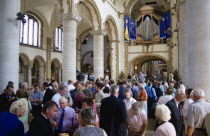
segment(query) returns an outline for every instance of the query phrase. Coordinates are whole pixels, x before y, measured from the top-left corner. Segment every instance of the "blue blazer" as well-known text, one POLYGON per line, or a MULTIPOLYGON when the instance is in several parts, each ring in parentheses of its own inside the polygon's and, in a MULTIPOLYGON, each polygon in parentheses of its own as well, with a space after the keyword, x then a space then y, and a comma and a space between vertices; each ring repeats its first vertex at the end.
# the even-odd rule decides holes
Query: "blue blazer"
POLYGON ((0 136, 24 136, 24 128, 23 123, 19 120, 17 116, 9 112, 2 112, 0 115, 0 136))

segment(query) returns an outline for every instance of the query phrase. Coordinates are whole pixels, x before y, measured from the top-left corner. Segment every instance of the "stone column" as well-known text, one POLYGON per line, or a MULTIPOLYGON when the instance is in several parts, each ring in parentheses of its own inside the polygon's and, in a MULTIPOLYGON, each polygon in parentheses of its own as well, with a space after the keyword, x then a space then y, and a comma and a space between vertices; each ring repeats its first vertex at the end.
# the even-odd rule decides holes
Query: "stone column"
POLYGON ((179 18, 180 21, 179 26, 179 40, 180 48, 179 55, 180 71, 180 75, 183 82, 185 86, 188 86, 188 79, 189 81, 188 76, 188 50, 187 35, 187 31, 186 14, 186 1, 184 2, 180 5, 179 14, 180 15, 179 18))
POLYGON ((111 78, 116 81, 117 79, 117 68, 116 70, 117 64, 117 60, 116 49, 117 43, 120 41, 110 41, 111 46, 110 53, 111 61, 110 59, 111 63, 111 72, 110 70, 111 74, 111 78))
POLYGON ((187 22, 188 52, 188 56, 189 56, 188 60, 189 68, 189 87, 194 88, 202 88, 205 92, 206 97, 210 99, 210 89, 209 85, 210 81, 210 44, 209 46, 210 40, 210 31, 209 27, 210 21, 210 13, 209 9, 210 5, 210 1, 208 0, 196 1, 198 0, 187 0, 186 2, 187 22))
POLYGON ((51 81, 51 62, 52 64, 51 59, 51 42, 52 38, 47 37, 47 42, 46 57, 46 70, 47 68, 46 73, 46 78, 49 78, 51 81))
POLYGON ((60 85, 61 81, 61 73, 62 75, 61 70, 60 68, 58 71, 58 82, 60 85))
POLYGON ((44 80, 45 76, 45 67, 44 66, 40 66, 39 71, 39 83, 42 84, 44 83, 45 79, 44 80))
POLYGON ((80 73, 81 71, 81 51, 79 50, 77 50, 77 69, 80 73))
POLYGON ((28 74, 27 72, 28 78, 28 82, 27 80, 29 87, 32 87, 32 72, 31 71, 32 67, 30 65, 27 70, 28 74))
POLYGON ((62 82, 66 82, 69 80, 76 81, 76 40, 77 26, 78 22, 82 20, 82 16, 81 18, 79 15, 72 13, 68 13, 61 15, 61 17, 63 21, 63 53, 62 74, 62 82))
POLYGON ((104 78, 104 35, 107 33, 103 30, 94 30, 96 31, 92 31, 91 33, 93 36, 93 42, 94 46, 93 44, 94 56, 94 80, 96 80, 96 79, 101 77, 104 78))
POLYGON ((2 90, 7 87, 6 86, 9 80, 14 82, 14 87, 15 92, 18 88, 19 80, 19 24, 20 22, 16 20, 16 14, 21 11, 20 10, 20 0, 2 0, 0 6, 0 17, 1 15, 0 21, 1 23, 0 28, 1 32, 0 37, 0 90, 2 90))

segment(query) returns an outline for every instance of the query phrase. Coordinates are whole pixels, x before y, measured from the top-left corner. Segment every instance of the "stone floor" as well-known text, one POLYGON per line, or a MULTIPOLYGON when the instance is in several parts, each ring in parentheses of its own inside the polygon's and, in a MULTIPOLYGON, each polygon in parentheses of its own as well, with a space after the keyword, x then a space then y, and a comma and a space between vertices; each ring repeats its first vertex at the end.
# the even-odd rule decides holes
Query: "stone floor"
POLYGON ((155 129, 156 124, 156 120, 154 119, 149 118, 148 120, 148 124, 147 129, 145 136, 153 136, 155 129))

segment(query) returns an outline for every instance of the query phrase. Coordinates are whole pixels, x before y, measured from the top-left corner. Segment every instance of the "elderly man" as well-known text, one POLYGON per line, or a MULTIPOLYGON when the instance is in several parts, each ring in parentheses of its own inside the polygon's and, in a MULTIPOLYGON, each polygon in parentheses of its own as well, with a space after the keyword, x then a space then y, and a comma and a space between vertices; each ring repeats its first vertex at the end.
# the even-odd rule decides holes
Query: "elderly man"
POLYGON ((192 91, 190 95, 191 95, 191 97, 194 101, 194 103, 190 104, 189 108, 188 109, 187 125, 188 124, 187 136, 191 136, 194 133, 199 133, 200 130, 201 132, 204 125, 204 119, 206 115, 206 114, 210 113, 210 103, 209 103, 204 100, 204 95, 205 97, 204 91, 201 89, 196 89, 192 91))
POLYGON ((117 85, 112 85, 110 90, 111 94, 111 96, 103 99, 101 102, 100 113, 100 127, 104 129, 109 136, 125 136, 125 132, 126 128, 125 129, 125 124, 127 120, 127 116, 126 107, 124 102, 118 98, 119 93, 119 89, 117 85))
POLYGON ((44 105, 42 113, 38 115, 38 116, 34 118, 30 125, 29 131, 29 135, 32 136, 57 136, 54 132, 52 127, 50 123, 50 119, 54 118, 57 113, 58 107, 58 106, 55 102, 51 101, 49 101, 44 105))
POLYGON ((58 108, 58 110, 57 114, 53 119, 52 124, 57 127, 57 129, 59 133, 68 132, 75 123, 76 114, 75 113, 74 109, 71 108, 67 106, 68 104, 68 99, 65 97, 61 97, 59 100, 60 108, 58 108))
POLYGON ((9 111, 9 109, 12 103, 17 100, 16 96, 17 95, 13 94, 14 87, 12 85, 8 85, 6 88, 5 93, 1 94, 0 97, 0 113, 4 111, 9 111))
POLYGON ((52 90, 54 94, 56 94, 58 90, 59 86, 57 82, 53 82, 52 85, 52 90))
POLYGON ((56 102, 59 107, 60 107, 59 100, 61 97, 66 95, 67 93, 68 88, 65 86, 61 86, 56 94, 52 97, 52 101, 56 102))
POLYGON ((184 129, 183 118, 182 112, 181 110, 180 103, 184 101, 185 97, 185 91, 183 90, 179 90, 181 89, 177 90, 175 97, 175 98, 166 103, 166 107, 167 105, 171 112, 171 119, 168 121, 171 122, 173 124, 176 130, 176 136, 183 136, 184 129))

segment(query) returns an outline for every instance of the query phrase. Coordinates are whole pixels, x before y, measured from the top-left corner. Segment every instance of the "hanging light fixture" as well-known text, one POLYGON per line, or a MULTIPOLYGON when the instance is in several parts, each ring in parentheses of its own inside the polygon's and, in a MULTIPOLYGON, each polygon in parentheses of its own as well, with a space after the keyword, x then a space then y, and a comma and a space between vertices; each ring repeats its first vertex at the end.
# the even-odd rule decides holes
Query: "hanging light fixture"
POLYGON ((25 17, 25 13, 24 15, 25 9, 25 0, 24 1, 23 5, 24 3, 23 9, 23 13, 19 12, 15 15, 17 16, 16 20, 18 20, 22 21, 23 25, 24 24, 26 23, 26 19, 24 19, 25 17))

